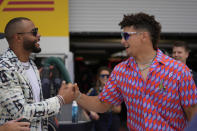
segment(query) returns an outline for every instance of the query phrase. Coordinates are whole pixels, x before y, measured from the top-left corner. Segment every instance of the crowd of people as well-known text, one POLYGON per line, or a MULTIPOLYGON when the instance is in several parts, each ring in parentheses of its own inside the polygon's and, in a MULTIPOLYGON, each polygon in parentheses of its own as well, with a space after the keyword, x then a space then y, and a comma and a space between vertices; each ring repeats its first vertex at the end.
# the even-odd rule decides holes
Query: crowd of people
POLYGON ((196 78, 194 72, 186 66, 186 60, 189 55, 189 49, 182 43, 180 47, 176 42, 173 47, 172 58, 161 51, 158 46, 161 30, 161 26, 154 16, 140 12, 140 13, 124 15, 123 19, 119 24, 122 30, 121 35, 122 36, 121 43, 125 48, 128 58, 115 66, 112 72, 106 68, 99 70, 98 75, 98 84, 87 93, 81 93, 77 84, 67 83, 63 80, 57 95, 51 98, 43 99, 43 95, 39 73, 35 64, 30 58, 31 53, 39 53, 41 49, 38 43, 40 40, 40 35, 38 29, 30 19, 23 17, 12 18, 7 24, 4 32, 9 45, 8 49, 0 58, 0 131, 7 130, 18 130, 47 131, 48 117, 56 115, 64 104, 70 103, 74 100, 83 108, 88 111, 90 115, 95 121, 95 130, 109 131, 111 129, 114 131, 119 127, 119 119, 115 113, 119 113, 121 109, 121 103, 125 103, 127 110, 127 126, 129 130, 184 130, 195 115, 197 110, 197 89, 195 83, 196 78), (28 122, 19 122, 19 118, 25 118, 28 122), (112 124, 115 119, 115 124, 112 124))

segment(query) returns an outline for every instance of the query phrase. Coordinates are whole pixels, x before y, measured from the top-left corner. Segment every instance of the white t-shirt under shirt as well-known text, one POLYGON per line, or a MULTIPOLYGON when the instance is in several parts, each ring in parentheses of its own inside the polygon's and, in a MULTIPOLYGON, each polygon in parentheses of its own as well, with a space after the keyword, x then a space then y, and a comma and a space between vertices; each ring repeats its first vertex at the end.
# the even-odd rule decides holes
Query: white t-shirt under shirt
POLYGON ((26 70, 26 75, 28 78, 32 87, 34 100, 37 102, 41 101, 40 100, 40 90, 41 90, 39 86, 38 79, 37 80, 36 74, 34 70, 29 62, 24 63, 23 61, 22 63, 23 67, 25 64, 26 67, 29 66, 29 69, 26 70))
MULTIPOLYGON (((39 86, 38 79, 37 80, 36 74, 33 68, 29 62, 21 62, 24 67, 26 70, 26 75, 29 80, 30 83, 32 88, 34 100, 37 102, 40 102, 40 90, 41 90, 39 86)), ((39 131, 41 131, 41 125, 40 125, 39 129, 40 127, 39 131)))

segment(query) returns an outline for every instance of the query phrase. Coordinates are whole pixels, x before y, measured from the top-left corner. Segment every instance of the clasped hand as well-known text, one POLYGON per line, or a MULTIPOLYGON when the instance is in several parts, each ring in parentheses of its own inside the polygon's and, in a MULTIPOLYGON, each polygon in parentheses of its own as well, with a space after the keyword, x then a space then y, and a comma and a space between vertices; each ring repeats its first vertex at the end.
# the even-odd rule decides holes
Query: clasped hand
POLYGON ((58 93, 58 95, 62 96, 62 97, 64 100, 64 104, 66 104, 70 103, 74 100, 76 100, 76 99, 80 94, 80 92, 77 84, 75 83, 76 84, 68 83, 64 82, 66 81, 62 81, 62 83, 60 89, 58 93))

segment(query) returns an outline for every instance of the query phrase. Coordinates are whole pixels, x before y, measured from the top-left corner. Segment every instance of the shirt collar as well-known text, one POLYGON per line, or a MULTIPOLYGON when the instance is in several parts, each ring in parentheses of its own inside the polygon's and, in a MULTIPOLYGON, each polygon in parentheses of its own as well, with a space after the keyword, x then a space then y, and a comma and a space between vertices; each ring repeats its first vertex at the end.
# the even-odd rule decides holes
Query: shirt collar
POLYGON ((156 61, 162 64, 166 64, 167 61, 166 56, 160 49, 157 49, 157 54, 156 61))
MULTIPOLYGON (((154 60, 153 63, 153 64, 157 63, 166 64, 167 61, 166 56, 160 49, 157 49, 157 55, 154 60)), ((127 66, 132 68, 136 69, 137 64, 136 63, 135 59, 133 57, 129 57, 131 58, 128 58, 127 62, 127 66)))

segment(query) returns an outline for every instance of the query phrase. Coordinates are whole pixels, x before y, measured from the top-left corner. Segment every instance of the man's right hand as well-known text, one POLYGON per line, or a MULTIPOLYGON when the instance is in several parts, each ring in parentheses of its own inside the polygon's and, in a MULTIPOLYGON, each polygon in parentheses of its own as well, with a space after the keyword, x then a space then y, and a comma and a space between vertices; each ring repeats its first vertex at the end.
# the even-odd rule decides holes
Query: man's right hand
POLYGON ((90 115, 93 120, 98 120, 99 118, 99 116, 96 112, 90 111, 90 115))
POLYGON ((62 96, 64 100, 65 103, 63 104, 67 104, 70 103, 74 100, 75 96, 74 98, 74 93, 73 88, 74 90, 74 85, 71 83, 66 84, 66 82, 64 81, 62 81, 62 84, 58 93, 58 95, 62 96))
POLYGON ((75 83, 73 88, 74 92, 74 98, 77 102, 81 96, 81 93, 78 87, 77 83, 75 83))
POLYGON ((30 131, 30 127, 29 129, 30 123, 28 122, 17 122, 22 118, 19 118, 19 119, 6 122, 6 123, 1 126, 0 127, 0 131, 30 131))

